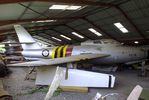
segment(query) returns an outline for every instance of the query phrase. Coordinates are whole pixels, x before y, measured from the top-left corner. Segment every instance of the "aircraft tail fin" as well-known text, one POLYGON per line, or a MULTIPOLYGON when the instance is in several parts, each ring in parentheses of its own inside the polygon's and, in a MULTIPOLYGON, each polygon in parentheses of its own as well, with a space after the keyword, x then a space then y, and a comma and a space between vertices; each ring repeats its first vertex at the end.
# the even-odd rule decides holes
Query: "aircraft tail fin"
POLYGON ((27 31, 28 30, 23 29, 25 28, 20 25, 14 25, 15 30, 18 37, 20 44, 21 42, 22 47, 24 50, 33 49, 41 49, 41 47, 32 37, 27 31))

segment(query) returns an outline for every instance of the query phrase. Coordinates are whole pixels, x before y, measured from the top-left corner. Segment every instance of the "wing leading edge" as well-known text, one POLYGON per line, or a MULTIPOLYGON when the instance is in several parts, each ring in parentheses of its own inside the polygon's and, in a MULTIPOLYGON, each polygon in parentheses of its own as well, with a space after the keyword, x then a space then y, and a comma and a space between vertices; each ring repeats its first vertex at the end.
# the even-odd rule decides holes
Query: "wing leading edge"
POLYGON ((41 60, 37 61, 26 62, 14 64, 7 64, 8 67, 14 66, 18 67, 16 66, 47 66, 48 64, 48 66, 61 64, 73 62, 76 62, 84 60, 98 58, 102 58, 110 55, 104 54, 84 54, 82 55, 76 55, 63 58, 48 59, 41 60))

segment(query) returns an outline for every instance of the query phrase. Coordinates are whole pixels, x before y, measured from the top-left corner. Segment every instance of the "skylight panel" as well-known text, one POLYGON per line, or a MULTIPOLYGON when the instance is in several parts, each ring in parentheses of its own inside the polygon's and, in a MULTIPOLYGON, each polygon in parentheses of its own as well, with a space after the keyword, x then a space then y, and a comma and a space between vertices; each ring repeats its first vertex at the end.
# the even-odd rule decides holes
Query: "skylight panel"
POLYGON ((82 39, 85 38, 83 36, 75 32, 72 32, 72 34, 82 39))
POLYGON ((124 33, 128 33, 128 30, 125 28, 120 28, 120 30, 124 33))
POLYGON ((83 6, 77 6, 65 5, 51 5, 53 6, 49 7, 49 9, 62 10, 78 10, 83 6))
POLYGON ((65 9, 69 10, 77 10, 81 8, 83 6, 70 6, 65 9))
POLYGON ((55 37, 53 37, 51 38, 60 42, 62 41, 62 40, 55 37))
POLYGON ((92 28, 87 29, 98 36, 102 36, 103 35, 94 29, 92 28))
POLYGON ((64 35, 59 35, 62 37, 68 40, 70 40, 72 39, 64 35))
POLYGON ((114 24, 118 29, 124 33, 128 33, 129 32, 119 21, 118 23, 114 23, 114 24))
POLYGON ((51 22, 55 22, 57 20, 40 20, 38 21, 32 21, 32 23, 38 23, 51 22))

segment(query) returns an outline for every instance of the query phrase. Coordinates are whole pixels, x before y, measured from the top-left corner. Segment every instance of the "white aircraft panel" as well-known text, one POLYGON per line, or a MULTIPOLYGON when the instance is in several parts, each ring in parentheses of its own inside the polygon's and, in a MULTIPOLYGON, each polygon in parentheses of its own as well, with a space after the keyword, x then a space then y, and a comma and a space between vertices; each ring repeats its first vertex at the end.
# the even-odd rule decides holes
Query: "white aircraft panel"
MULTIPOLYGON (((74 69, 69 69, 68 75, 68 79, 66 81, 64 76, 60 84, 60 86, 69 86, 86 87, 100 87, 105 88, 105 87, 109 88, 107 87, 113 88, 114 86, 115 81, 115 77, 114 76, 109 74, 105 74, 93 72, 86 71, 74 69)), ((53 66, 48 67, 39 67, 37 73, 36 81, 36 85, 50 85, 52 81, 55 74, 56 68, 55 66, 53 66)), ((65 72, 65 68, 63 68, 64 70, 65 72)))

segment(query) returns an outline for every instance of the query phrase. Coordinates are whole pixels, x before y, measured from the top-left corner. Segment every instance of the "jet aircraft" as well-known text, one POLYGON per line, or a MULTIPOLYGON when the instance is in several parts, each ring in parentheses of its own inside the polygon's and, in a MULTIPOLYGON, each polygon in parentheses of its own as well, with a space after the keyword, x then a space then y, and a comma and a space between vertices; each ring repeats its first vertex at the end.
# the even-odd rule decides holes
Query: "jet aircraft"
MULTIPOLYGON (((57 72, 56 73, 57 66, 62 66, 62 64, 66 64, 67 68, 62 68, 63 71, 59 71, 62 72, 66 72, 65 77, 62 77, 62 81, 60 83, 61 86, 69 86, 88 87, 107 87, 111 88, 114 87, 115 79, 116 78, 112 75, 86 71, 75 69, 69 69, 69 73, 68 71, 68 67, 71 68, 76 64, 81 61, 93 59, 98 58, 103 58, 109 56, 108 54, 100 53, 99 52, 98 48, 95 46, 85 46, 87 45, 81 46, 68 46, 70 45, 58 46, 54 47, 42 48, 32 37, 21 25, 14 25, 15 30, 18 37, 19 43, 22 47, 23 48, 22 55, 23 55, 25 59, 29 60, 31 61, 13 64, 7 64, 7 66, 35 66, 37 67, 37 71, 36 84, 41 85, 48 85, 52 83, 53 78, 57 72)), ((61 74, 59 72, 58 76, 59 78, 61 74)))
MULTIPOLYGON (((69 86, 90 87, 114 87, 115 77, 112 75, 108 74, 104 74, 86 71, 75 69, 69 69, 69 73, 68 73, 68 69, 63 68, 61 71, 55 69, 57 65, 61 66, 61 64, 65 64, 65 63, 70 67, 72 67, 74 63, 77 64, 77 62, 84 60, 90 61, 90 62, 98 64, 111 64, 130 63, 143 62, 148 56, 148 51, 141 48, 124 46, 117 42, 113 40, 99 40, 87 41, 83 43, 82 42, 80 46, 68 46, 70 45, 52 47, 48 48, 44 48, 40 47, 37 43, 25 29, 20 25, 14 25, 20 44, 21 44, 23 49, 22 54, 24 58, 29 60, 33 60, 35 61, 31 61, 22 63, 13 64, 9 64, 6 66, 39 66, 37 71, 36 84, 48 85, 52 83, 54 84, 58 83, 59 84, 55 86, 56 89, 58 85, 65 86, 69 86), (67 73, 69 76, 67 80, 63 77, 60 76, 62 75, 62 71, 63 72, 67 73), (56 79, 59 77, 63 80, 56 79)), ((57 69, 59 69, 58 66, 57 69)))

